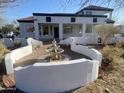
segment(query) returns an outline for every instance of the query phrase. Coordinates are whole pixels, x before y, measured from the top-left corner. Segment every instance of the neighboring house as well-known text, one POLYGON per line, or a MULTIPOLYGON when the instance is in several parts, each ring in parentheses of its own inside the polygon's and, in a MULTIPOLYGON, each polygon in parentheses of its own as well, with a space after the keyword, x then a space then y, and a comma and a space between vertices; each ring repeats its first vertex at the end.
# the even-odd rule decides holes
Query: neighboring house
POLYGON ((113 9, 97 6, 91 5, 86 7, 85 7, 79 11, 75 13, 53 13, 55 14, 47 13, 33 13, 33 16, 25 18, 20 19, 18 20, 20 27, 21 34, 21 38, 34 37, 32 38, 43 40, 47 39, 51 39, 55 38, 61 40, 65 38, 72 37, 84 36, 89 35, 96 35, 95 29, 95 25, 102 24, 113 24, 114 22, 115 21, 111 20, 112 14, 113 9))

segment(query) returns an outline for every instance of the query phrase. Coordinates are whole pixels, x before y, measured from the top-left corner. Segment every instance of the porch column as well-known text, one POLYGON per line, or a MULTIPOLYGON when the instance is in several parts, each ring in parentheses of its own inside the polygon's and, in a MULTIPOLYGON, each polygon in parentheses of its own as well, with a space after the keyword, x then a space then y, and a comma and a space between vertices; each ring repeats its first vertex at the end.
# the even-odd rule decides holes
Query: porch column
POLYGON ((63 24, 61 22, 59 25, 59 40, 62 40, 63 38, 63 24))
POLYGON ((95 29, 95 25, 92 24, 92 32, 95 36, 96 33, 95 29))
POLYGON ((35 39, 39 40, 39 27, 37 19, 36 21, 34 21, 35 34, 35 39))
POLYGON ((86 28, 86 24, 82 24, 82 36, 86 35, 85 34, 86 28))
POLYGON ((113 18, 112 17, 112 12, 110 12, 109 15, 109 19, 113 18))

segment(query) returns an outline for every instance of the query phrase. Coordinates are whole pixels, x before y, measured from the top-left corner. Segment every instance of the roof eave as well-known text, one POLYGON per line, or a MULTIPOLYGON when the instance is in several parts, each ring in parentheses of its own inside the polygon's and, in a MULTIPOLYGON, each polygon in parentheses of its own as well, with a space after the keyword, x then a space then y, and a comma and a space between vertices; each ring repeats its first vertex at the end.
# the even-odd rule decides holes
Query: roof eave
POLYGON ((34 20, 16 20, 21 23, 21 22, 28 23, 34 23, 34 20))
POLYGON ((84 10, 89 10, 100 11, 113 11, 115 9, 81 9, 84 10))
POLYGON ((62 17, 60 16, 69 17, 108 17, 105 15, 83 15, 71 14, 65 14, 67 15, 63 14, 50 14, 46 13, 48 14, 44 13, 33 13, 34 16, 58 16, 62 17))

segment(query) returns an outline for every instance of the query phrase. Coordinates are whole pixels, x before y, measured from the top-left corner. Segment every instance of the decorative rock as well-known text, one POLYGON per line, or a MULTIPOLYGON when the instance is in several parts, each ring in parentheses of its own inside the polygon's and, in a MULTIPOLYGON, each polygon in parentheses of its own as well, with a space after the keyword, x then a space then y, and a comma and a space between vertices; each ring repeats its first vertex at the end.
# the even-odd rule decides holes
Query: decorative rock
POLYGON ((105 88, 105 93, 113 93, 107 88, 105 88))
POLYGON ((15 82, 13 78, 9 75, 3 75, 2 79, 3 83, 5 86, 5 87, 9 88, 15 86, 15 82))

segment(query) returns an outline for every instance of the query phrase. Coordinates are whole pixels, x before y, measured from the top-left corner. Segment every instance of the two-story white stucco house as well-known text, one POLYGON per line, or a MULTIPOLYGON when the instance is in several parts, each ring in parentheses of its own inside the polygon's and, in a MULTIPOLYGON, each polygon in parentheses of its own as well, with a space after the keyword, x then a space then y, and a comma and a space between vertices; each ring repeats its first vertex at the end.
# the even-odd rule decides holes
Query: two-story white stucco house
POLYGON ((79 11, 75 13, 40 13, 33 13, 33 16, 25 18, 20 19, 18 20, 20 27, 21 34, 20 35, 21 38, 34 37, 32 38, 43 40, 47 40, 55 38, 61 40, 65 38, 71 37, 75 37, 88 35, 93 34, 91 35, 96 35, 95 31, 94 26, 100 24, 113 24, 114 22, 115 21, 111 20, 112 14, 113 9, 97 6, 91 5, 86 7, 85 7, 79 11))

